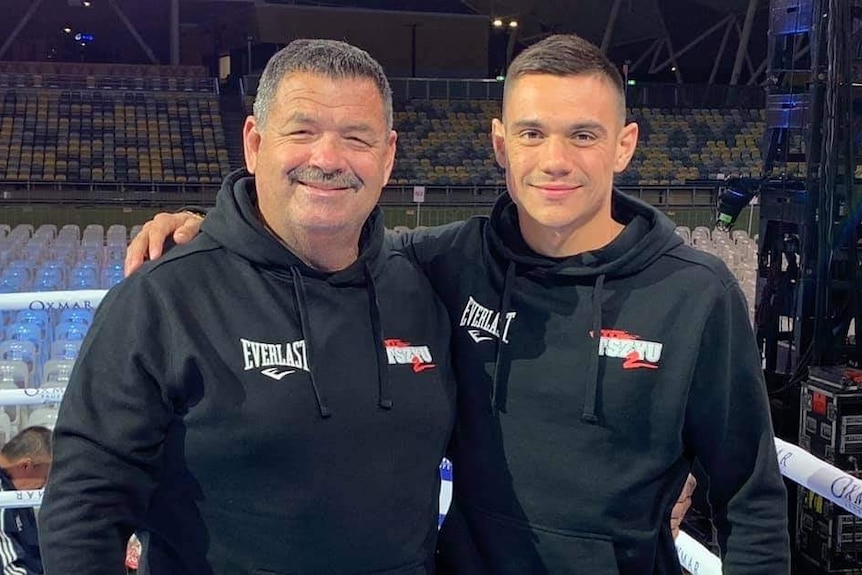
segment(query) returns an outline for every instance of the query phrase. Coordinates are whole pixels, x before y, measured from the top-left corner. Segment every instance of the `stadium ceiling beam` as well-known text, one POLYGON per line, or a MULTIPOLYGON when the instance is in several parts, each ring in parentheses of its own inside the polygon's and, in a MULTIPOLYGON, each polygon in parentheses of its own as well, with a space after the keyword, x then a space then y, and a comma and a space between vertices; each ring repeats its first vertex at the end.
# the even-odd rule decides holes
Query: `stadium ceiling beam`
POLYGON ((0 57, 1 59, 14 42, 18 35, 30 20, 43 2, 45 0, 34 0, 31 4, 29 8, 4 42, 2 46, 0 46, 0 57))
POLYGON ((649 48, 631 65, 629 69, 629 73, 632 73, 637 70, 640 65, 651 55, 654 57, 653 62, 657 62, 658 51, 659 51, 662 40, 661 38, 656 38, 653 42, 649 48))
MULTIPOLYGON (((663 41, 666 45, 670 56, 669 60, 672 63, 677 83, 682 84, 683 80, 680 68, 677 62, 676 57, 671 38, 664 19, 660 0, 654 0, 655 8, 661 31, 664 37, 663 41)), ((653 65, 650 70, 650 73, 655 73, 660 70, 655 65, 659 51, 657 48, 656 55, 653 60, 653 65)))
POLYGON ((708 29, 703 32, 695 38, 688 44, 663 62, 657 65, 655 69, 662 69, 674 59, 681 56, 700 43, 720 28, 733 22, 734 18, 732 15, 728 15, 708 29))
POLYGON ((116 13, 119 18, 129 31, 132 36, 138 43, 146 55, 153 64, 159 64, 158 60, 151 49, 137 31, 134 26, 114 0, 108 0, 108 3, 116 13))
POLYGON ((768 56, 761 63, 751 76, 746 85, 755 85, 757 80, 760 76, 765 70, 768 64, 768 56))
POLYGON ((725 30, 718 52, 714 61, 713 67, 708 81, 708 85, 713 85, 718 71, 719 66, 724 54, 730 33, 734 26, 735 18, 731 13, 727 18, 727 22, 725 30))
POLYGON ((170 0, 170 15, 169 19, 170 25, 170 65, 177 66, 180 62, 180 35, 179 31, 180 25, 179 0, 170 0))
POLYGON ((482 14, 482 13, 477 7, 474 2, 473 2, 469 0, 459 0, 460 3, 472 11, 476 14, 482 14))
POLYGON ((742 69, 743 59, 747 59, 752 75, 754 71, 748 55, 748 47, 755 15, 757 8, 758 0, 749 0, 747 11, 735 59, 730 81, 730 85, 737 85, 741 74, 742 69))
MULTIPOLYGON (((746 49, 744 53, 744 62, 748 69, 749 74, 754 74, 754 68, 753 64, 751 60, 750 52, 746 49)), ((743 31, 740 27, 737 20, 734 24, 737 34, 741 42, 743 35, 743 31)))
POLYGON ((603 36, 601 47, 602 53, 607 54, 613 32, 618 15, 622 0, 614 0, 603 36))

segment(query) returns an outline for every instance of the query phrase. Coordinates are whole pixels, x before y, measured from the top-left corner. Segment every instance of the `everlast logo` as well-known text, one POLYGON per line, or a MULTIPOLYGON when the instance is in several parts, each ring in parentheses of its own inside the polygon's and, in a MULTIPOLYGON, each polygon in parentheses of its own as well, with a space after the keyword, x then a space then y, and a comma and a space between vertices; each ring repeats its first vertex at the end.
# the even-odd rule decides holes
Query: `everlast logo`
POLYGON ((500 312, 488 308, 482 305, 469 295, 468 301, 462 313, 460 326, 470 328, 466 331, 477 344, 484 341, 490 341, 495 338, 499 339, 504 343, 508 343, 508 333, 512 322, 516 316, 516 312, 512 311, 507 312, 501 322, 501 316, 500 312))
POLYGON ((258 342, 240 338, 244 363, 244 370, 261 369, 262 374, 277 381, 299 369, 310 373, 304 340, 274 344, 270 343, 258 342), (294 369, 280 369, 285 367, 294 369))

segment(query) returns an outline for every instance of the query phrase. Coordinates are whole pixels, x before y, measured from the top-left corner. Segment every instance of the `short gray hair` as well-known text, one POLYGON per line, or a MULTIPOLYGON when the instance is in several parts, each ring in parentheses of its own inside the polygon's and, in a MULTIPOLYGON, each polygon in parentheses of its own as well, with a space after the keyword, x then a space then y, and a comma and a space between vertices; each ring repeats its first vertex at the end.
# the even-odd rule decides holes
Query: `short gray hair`
POLYGON ((24 429, 11 439, 0 449, 0 453, 9 461, 13 463, 27 457, 35 457, 42 456, 52 458, 52 433, 50 429, 40 426, 32 426, 24 429))
POLYGON ((320 39, 300 39, 293 41, 270 58, 260 79, 253 109, 255 118, 261 126, 265 124, 268 113, 282 79, 289 74, 301 72, 313 74, 333 79, 369 79, 374 83, 382 97, 387 128, 391 129, 393 125, 393 109, 391 88, 381 65, 364 50, 340 41, 320 39))

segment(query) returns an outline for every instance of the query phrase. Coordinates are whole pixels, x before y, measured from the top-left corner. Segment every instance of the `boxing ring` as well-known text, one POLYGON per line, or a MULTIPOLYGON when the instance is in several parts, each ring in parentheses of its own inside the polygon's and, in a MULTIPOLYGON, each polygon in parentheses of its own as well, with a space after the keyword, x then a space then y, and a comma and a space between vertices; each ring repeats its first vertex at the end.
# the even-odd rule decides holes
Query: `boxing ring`
MULTIPOLYGON (((784 476, 862 519, 862 480, 848 474, 813 456, 797 446, 776 438, 775 442, 780 470, 784 476)), ((56 311, 72 308, 95 309, 105 294, 107 290, 84 290, 78 291, 37 292, 0 294, 0 310, 33 310, 56 311)), ((721 561, 706 548, 682 531, 675 541, 681 565, 693 575, 721 575, 721 561)), ((60 403, 65 389, 58 387, 42 388, 0 389, 0 407, 44 405, 60 403)), ((43 490, 0 492, 0 510, 10 508, 38 507, 42 502, 43 490)), ((451 503, 453 473, 458 474, 446 460, 441 464, 440 519, 441 523, 451 503)))

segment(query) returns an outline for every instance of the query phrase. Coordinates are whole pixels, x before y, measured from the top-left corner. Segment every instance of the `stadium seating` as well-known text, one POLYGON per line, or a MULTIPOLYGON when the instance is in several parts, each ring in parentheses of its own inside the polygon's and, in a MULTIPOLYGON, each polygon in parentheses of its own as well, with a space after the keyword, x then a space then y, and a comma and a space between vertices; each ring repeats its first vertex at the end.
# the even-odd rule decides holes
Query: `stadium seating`
POLYGON ((756 298, 756 285, 758 261, 757 256, 757 236, 750 238, 745 230, 734 230, 730 233, 717 229, 711 230, 704 226, 697 227, 692 230, 684 226, 678 226, 675 231, 685 242, 699 250, 715 255, 724 261, 737 279, 748 303, 750 317, 753 323, 756 298))
POLYGON ((761 110, 715 109, 674 110, 645 108, 629 110, 630 118, 638 123, 640 130, 639 149, 629 169, 620 176, 618 183, 644 185, 676 185, 694 181, 722 179, 731 176, 757 177, 760 173, 762 164, 759 142, 765 128, 765 112, 761 110))
MULTIPOLYGON (((618 183, 634 185, 671 185, 736 176, 750 176, 759 174, 761 163, 759 140, 765 126, 764 112, 760 110, 713 109, 676 110, 638 108, 629 110, 630 119, 639 123, 641 133, 639 148, 629 169, 618 177, 618 183)), ((391 183, 398 185, 422 184, 463 186, 504 185, 503 173, 495 163, 489 137, 491 119, 500 113, 499 102, 491 100, 412 100, 395 112, 395 126, 399 133, 399 153, 391 183)))
MULTIPOLYGON (((99 225, 86 226, 83 231, 76 225, 52 226, 46 224, 35 229, 27 224, 0 231, 0 292, 42 291, 109 288, 123 278, 122 268, 128 237, 126 227, 121 225, 109 226, 107 232, 99 225)), ((60 310, 40 310, 0 311, 0 377, 18 387, 38 387, 50 381, 53 386, 68 379, 70 364, 77 357, 81 342, 93 320, 93 309, 67 308, 60 310), (20 377, 20 366, 24 366, 25 377, 20 377)))
POLYGON ((218 183, 230 169, 217 96, 168 92, 119 92, 52 89, 36 91, 0 87, 0 181, 68 183, 218 183))

